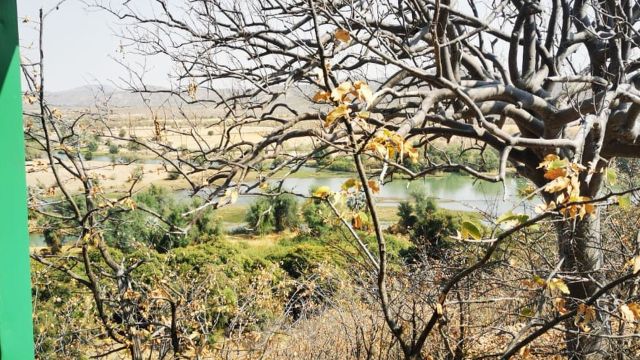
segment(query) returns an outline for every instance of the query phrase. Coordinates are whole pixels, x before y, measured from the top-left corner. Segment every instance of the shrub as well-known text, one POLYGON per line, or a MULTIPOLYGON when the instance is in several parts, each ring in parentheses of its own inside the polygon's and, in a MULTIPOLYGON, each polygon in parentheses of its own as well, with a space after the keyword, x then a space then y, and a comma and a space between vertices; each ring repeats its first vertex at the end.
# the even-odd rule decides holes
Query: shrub
POLYGON ((31 140, 26 140, 25 155, 25 160, 28 161, 34 160, 43 157, 44 153, 36 142, 31 140))
POLYGON ((87 144, 87 150, 90 152, 94 152, 98 150, 98 144, 94 139, 87 144))
POLYGON ((327 231, 328 229, 328 220, 332 214, 327 204, 317 199, 306 201, 302 209, 302 216, 312 235, 318 235, 327 231))
POLYGON ((89 161, 93 159, 93 152, 89 151, 87 151, 84 155, 84 159, 89 161))
POLYGON ((352 172, 356 170, 354 162, 349 158, 335 158, 331 163, 326 166, 326 169, 333 171, 350 172, 352 172))
POLYGON ((407 201, 399 202, 397 214, 399 218, 399 224, 404 231, 414 226, 417 221, 417 218, 414 213, 415 210, 412 204, 407 201))
POLYGON ((145 212, 135 210, 124 212, 118 209, 114 209, 111 215, 112 220, 109 227, 105 233, 105 237, 110 244, 122 250, 131 251, 136 242, 151 245, 158 252, 165 253, 172 249, 185 246, 192 243, 202 243, 221 238, 222 234, 222 229, 218 220, 214 215, 214 210, 210 208, 186 217, 182 215, 192 208, 198 205, 197 201, 191 204, 177 203, 172 196, 166 189, 152 185, 149 189, 135 196, 134 201, 157 213, 172 226, 168 226, 157 218, 145 212), (186 229, 188 224, 193 224, 187 233, 183 233, 180 229, 186 229))
POLYGON ((109 153, 114 155, 118 153, 119 151, 119 146, 115 144, 111 144, 110 146, 109 144, 109 153))
POLYGON ((130 175, 130 179, 133 180, 140 180, 143 178, 144 174, 144 167, 141 165, 137 165, 132 171, 130 175))
POLYGON ((132 151, 137 151, 141 149, 142 148, 140 144, 137 142, 133 141, 129 141, 126 146, 127 150, 132 151))
POLYGON ((122 137, 126 136, 126 131, 123 127, 122 130, 121 128, 118 134, 118 136, 122 138, 122 137))
POLYGON ((421 192, 415 192, 410 195, 413 197, 415 206, 405 201, 398 205, 399 225, 409 232, 411 243, 420 251, 426 251, 431 252, 436 248, 444 245, 443 241, 449 236, 453 235, 456 230, 456 224, 452 216, 438 211, 437 206, 434 200, 426 197, 421 192))
POLYGON ((289 194, 283 194, 273 198, 274 226, 276 232, 281 232, 287 229, 291 229, 295 228, 299 225, 298 206, 297 198, 293 195, 289 194))
POLYGON ((298 208, 297 200, 295 196, 288 194, 282 194, 274 197, 264 197, 259 199, 251 205, 245 217, 246 221, 251 229, 255 232, 260 234, 264 234, 272 232, 280 232, 288 229, 297 227, 299 225, 298 208))
POLYGON ((170 180, 176 180, 180 177, 180 173, 178 171, 174 170, 169 170, 167 174, 167 179, 170 180))

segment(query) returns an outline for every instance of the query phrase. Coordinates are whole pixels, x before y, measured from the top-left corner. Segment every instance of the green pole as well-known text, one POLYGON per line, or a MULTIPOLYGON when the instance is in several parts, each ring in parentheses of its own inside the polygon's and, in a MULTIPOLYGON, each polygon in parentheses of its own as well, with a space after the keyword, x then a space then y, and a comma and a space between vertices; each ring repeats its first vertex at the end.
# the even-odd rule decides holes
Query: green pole
POLYGON ((18 43, 18 25, 16 0, 0 0, 0 153, 2 157, 0 161, 0 352, 0 360, 26 360, 34 358, 28 230, 27 225, 27 199, 22 114, 20 72, 20 61, 18 43))

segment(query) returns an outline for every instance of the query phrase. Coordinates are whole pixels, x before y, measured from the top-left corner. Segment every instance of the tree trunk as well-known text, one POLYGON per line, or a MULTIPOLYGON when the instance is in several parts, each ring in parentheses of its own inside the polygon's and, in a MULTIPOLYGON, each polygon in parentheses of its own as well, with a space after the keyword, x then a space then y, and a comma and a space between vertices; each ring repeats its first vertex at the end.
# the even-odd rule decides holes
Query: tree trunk
MULTIPOLYGON (((566 282, 571 294, 566 298, 569 309, 574 309, 595 293, 598 288, 597 282, 602 280, 601 268, 603 263, 602 238, 600 230, 600 218, 599 211, 582 219, 558 219, 557 225, 559 252, 560 258, 564 260, 561 270, 567 277, 566 282)), ((565 339, 568 353, 567 359, 580 360, 603 359, 607 358, 607 352, 605 348, 605 342, 598 336, 609 332, 607 322, 602 318, 603 314, 596 309, 596 320, 588 323, 589 331, 585 331, 578 326, 574 318, 568 319, 565 325, 567 331, 565 339)))

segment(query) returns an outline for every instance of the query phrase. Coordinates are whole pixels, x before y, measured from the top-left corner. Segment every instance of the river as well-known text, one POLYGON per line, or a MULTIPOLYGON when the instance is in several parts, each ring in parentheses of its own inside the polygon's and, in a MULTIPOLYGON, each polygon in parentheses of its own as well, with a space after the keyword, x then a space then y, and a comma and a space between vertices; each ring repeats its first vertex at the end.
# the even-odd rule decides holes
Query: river
MULTIPOLYGON (((398 180, 388 183, 381 187, 381 192, 375 195, 376 205, 381 206, 397 206, 400 201, 409 200, 413 191, 421 191, 428 197, 435 199, 440 207, 446 209, 482 212, 494 216, 510 211, 531 214, 533 206, 539 201, 524 201, 518 195, 518 188, 526 184, 526 180, 514 177, 508 177, 504 183, 496 183, 479 180, 469 176, 455 173, 447 173, 440 176, 430 176, 423 179, 411 181, 403 180, 398 180)), ((294 175, 284 180, 283 189, 301 194, 308 194, 311 188, 321 186, 328 186, 334 191, 339 191, 342 185, 350 174, 346 173, 343 175, 338 173, 330 178, 325 175, 316 177, 311 176, 298 178, 294 175)), ((257 195, 240 195, 237 204, 242 205, 249 205, 255 201, 257 195)), ((43 246, 43 238, 41 234, 30 234, 30 240, 31 246, 43 246)), ((176 191, 176 199, 188 199, 190 194, 187 190, 176 191)), ((307 174, 316 170, 310 169, 305 169, 307 174)), ((232 226, 235 224, 226 224, 232 226)))

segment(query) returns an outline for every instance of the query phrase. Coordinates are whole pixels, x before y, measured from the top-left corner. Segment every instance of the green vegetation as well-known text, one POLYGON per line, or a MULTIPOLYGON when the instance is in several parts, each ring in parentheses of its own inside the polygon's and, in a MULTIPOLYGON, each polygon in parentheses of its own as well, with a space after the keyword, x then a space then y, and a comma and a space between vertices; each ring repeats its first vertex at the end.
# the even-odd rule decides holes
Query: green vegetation
POLYGON ((97 151, 99 146, 97 141, 93 140, 87 143, 87 151, 90 152, 95 152, 97 151))
MULTIPOLYGON (((193 215, 182 215, 202 203, 198 201, 177 201, 167 189, 153 185, 145 191, 135 195, 129 209, 114 208, 104 228, 104 237, 109 245, 108 250, 116 261, 145 261, 132 275, 131 293, 136 295, 130 299, 138 308, 153 308, 150 295, 167 284, 185 294, 189 305, 180 307, 181 333, 187 334, 204 331, 209 335, 203 341, 212 347, 235 333, 242 334, 264 331, 284 317, 293 321, 322 313, 339 295, 352 290, 344 280, 366 270, 364 265, 352 262, 360 256, 358 248, 351 242, 345 242, 345 232, 326 203, 318 198, 299 203, 297 198, 288 194, 259 198, 251 207, 235 205, 216 210, 208 208, 193 215), (221 220, 237 222, 246 220, 255 233, 238 236, 223 234, 221 220), (168 222, 160 221, 154 212, 168 222)), ((59 336, 53 332, 82 328, 99 337, 99 319, 92 315, 90 292, 77 292, 80 288, 76 282, 62 281, 64 275, 35 261, 33 265, 34 300, 40 308, 34 320, 41 341, 37 341, 38 353, 50 357, 63 350, 66 355, 81 358, 85 344, 71 335, 59 336), (54 328, 45 325, 51 323, 59 324, 54 328)), ((421 244, 434 244, 428 236, 446 236, 435 228, 440 224, 452 225, 456 215, 435 209, 435 204, 416 192, 413 203, 401 203, 396 216, 390 206, 380 210, 383 218, 397 218, 409 235, 386 235, 390 271, 397 271, 408 262, 413 261, 421 244)), ((61 245, 59 231, 47 231, 45 238, 52 253, 71 254, 75 251, 61 245)), ((379 255, 374 233, 367 231, 358 231, 360 237, 374 256, 379 255)), ((90 248, 89 257, 96 268, 108 266, 96 248, 90 248)), ((159 317, 148 321, 162 322, 162 308, 155 308, 149 315, 159 317)), ((114 284, 105 284, 103 291, 118 292, 114 284)), ((79 262, 77 272, 84 273, 79 262)))
POLYGON ((266 234, 272 232, 281 232, 287 229, 291 229, 297 227, 299 223, 299 219, 297 199, 295 196, 288 194, 281 194, 273 197, 263 197, 259 199, 251 205, 245 219, 250 229, 254 232, 260 234, 266 234))
POLYGON ((113 210, 111 225, 105 233, 105 238, 109 244, 123 251, 131 251, 136 243, 147 244, 155 248, 158 252, 165 253, 174 248, 183 247, 191 243, 203 243, 214 241, 222 236, 222 228, 220 222, 215 216, 213 210, 209 208, 192 216, 183 216, 188 210, 198 206, 200 202, 195 200, 190 204, 178 203, 166 189, 152 185, 148 190, 135 196, 133 206, 140 206, 160 216, 155 216, 146 211, 129 211, 113 210), (158 218, 164 219, 165 223, 158 218))
POLYGON ((118 154, 119 150, 119 146, 115 144, 110 144, 109 147, 109 153, 112 154, 118 154))

